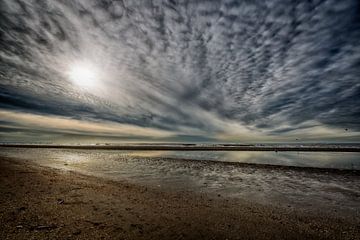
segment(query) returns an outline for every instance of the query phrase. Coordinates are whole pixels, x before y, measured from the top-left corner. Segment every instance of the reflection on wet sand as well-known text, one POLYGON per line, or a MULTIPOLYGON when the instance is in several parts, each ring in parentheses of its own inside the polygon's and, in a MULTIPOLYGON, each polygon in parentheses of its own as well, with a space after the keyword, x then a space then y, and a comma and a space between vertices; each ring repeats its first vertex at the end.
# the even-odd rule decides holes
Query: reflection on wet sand
POLYGON ((165 151, 119 151, 44 149, 6 149, 1 156, 25 160, 46 166, 64 170, 69 170, 114 180, 127 181, 151 187, 180 190, 188 190, 198 192, 207 192, 211 194, 219 194, 230 197, 241 198, 266 204, 279 205, 291 205, 299 207, 316 209, 320 207, 324 209, 341 210, 344 214, 360 208, 360 182, 359 172, 351 169, 359 166, 359 155, 355 153, 335 153, 241 152, 207 152, 165 151), (287 166, 298 166, 347 168, 347 170, 288 167, 287 166), (270 163, 282 166, 276 166, 261 165, 270 163), (258 163, 256 164, 245 164, 243 163, 258 163))

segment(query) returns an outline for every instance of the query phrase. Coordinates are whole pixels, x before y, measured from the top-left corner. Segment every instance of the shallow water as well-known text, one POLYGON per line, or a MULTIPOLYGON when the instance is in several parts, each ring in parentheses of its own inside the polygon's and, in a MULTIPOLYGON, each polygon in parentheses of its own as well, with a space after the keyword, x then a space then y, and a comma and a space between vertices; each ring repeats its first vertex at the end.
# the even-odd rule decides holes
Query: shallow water
POLYGON ((76 158, 81 155, 93 158, 94 157, 104 156, 106 158, 112 158, 118 156, 127 156, 133 158, 168 158, 192 160, 206 160, 224 162, 233 162, 246 163, 265 164, 287 166, 326 168, 360 170, 360 152, 282 152, 260 151, 130 151, 108 150, 89 150, 67 149, 42 149, 20 148, 3 148, 3 154, 17 155, 20 158, 25 156, 33 158, 37 158, 43 156, 52 159, 76 158))
POLYGON ((186 190, 218 194, 229 197, 234 197, 266 204, 282 205, 312 209, 322 208, 326 210, 348 212, 359 217, 360 205, 360 178, 358 174, 341 174, 323 171, 311 171, 304 169, 259 167, 255 165, 245 165, 233 164, 237 162, 285 165, 288 166, 301 166, 354 169, 359 169, 360 153, 331 153, 309 152, 304 153, 288 152, 191 152, 181 151, 170 152, 160 151, 125 151, 91 150, 43 149, 9 148, 2 148, 0 156, 12 157, 59 169, 76 171, 85 174, 108 178, 114 180, 124 180, 152 187, 162 187, 168 189, 186 190))

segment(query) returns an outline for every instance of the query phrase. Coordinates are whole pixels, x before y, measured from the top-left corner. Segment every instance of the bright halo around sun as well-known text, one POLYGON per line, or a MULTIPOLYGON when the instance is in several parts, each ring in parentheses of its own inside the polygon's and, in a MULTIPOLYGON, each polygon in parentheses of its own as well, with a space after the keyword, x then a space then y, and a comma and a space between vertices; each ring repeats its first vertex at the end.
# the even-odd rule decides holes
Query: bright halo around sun
POLYGON ((97 86, 98 84, 98 74, 95 68, 91 64, 85 63, 77 63, 70 67, 69 73, 69 77, 72 82, 80 87, 85 88, 93 88, 97 86))

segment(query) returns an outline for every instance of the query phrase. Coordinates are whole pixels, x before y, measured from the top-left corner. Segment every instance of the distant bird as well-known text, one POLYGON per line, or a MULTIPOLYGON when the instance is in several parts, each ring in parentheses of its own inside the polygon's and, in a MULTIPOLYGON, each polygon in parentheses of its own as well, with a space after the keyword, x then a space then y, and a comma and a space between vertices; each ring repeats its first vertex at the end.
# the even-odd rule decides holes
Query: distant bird
POLYGON ((348 128, 345 128, 345 131, 348 131, 348 128))

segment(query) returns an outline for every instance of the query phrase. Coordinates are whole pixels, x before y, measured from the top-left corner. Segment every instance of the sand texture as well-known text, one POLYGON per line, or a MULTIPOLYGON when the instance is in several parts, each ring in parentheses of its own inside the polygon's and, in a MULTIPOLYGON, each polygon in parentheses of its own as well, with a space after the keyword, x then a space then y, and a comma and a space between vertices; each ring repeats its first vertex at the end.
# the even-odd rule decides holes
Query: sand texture
POLYGON ((318 213, 258 204, 242 200, 185 191, 168 191, 164 189, 151 188, 119 181, 111 181, 89 176, 85 176, 74 172, 57 170, 17 161, 2 157, 0 163, 0 239, 360 239, 359 219, 323 215, 318 213))

